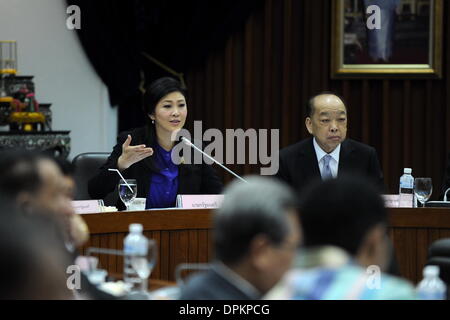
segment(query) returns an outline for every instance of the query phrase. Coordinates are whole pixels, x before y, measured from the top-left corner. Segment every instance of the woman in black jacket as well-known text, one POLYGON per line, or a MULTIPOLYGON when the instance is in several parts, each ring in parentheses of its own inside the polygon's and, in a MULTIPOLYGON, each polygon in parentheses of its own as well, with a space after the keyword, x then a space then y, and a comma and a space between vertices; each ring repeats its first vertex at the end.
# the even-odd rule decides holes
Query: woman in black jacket
MULTIPOLYGON (((179 81, 169 77, 164 77, 153 82, 147 89, 144 95, 144 110, 148 120, 146 126, 122 133, 118 136, 118 141, 107 161, 100 169, 99 173, 89 181, 88 189, 90 196, 94 199, 100 199, 116 189, 121 177, 116 173, 107 169, 119 169, 125 179, 136 179, 138 188, 137 197, 147 197, 146 208, 161 208, 174 207, 177 194, 216 194, 221 193, 223 185, 212 167, 206 163, 198 164, 173 164, 171 157, 172 150, 177 142, 172 140, 173 133, 183 128, 187 117, 186 89, 182 87, 179 81)), ((120 207, 124 208, 123 204, 119 203, 120 207)))

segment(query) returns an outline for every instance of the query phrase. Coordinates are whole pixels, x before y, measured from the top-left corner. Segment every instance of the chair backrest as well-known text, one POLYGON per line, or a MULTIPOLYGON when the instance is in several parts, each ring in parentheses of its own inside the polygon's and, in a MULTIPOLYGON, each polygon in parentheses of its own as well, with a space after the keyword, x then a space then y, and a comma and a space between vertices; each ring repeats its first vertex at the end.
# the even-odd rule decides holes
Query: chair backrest
MULTIPOLYGON (((75 170, 74 175, 76 185, 76 189, 75 200, 86 200, 91 199, 88 193, 88 182, 91 178, 97 174, 99 169, 106 161, 110 154, 101 152, 90 152, 88 153, 83 153, 76 156, 72 161, 75 170)), ((116 205, 118 198, 117 192, 113 192, 103 199, 106 206, 112 206, 116 205)))
POLYGON ((447 301, 450 297, 449 287, 450 289, 450 238, 444 238, 446 239, 441 239, 434 242, 430 245, 428 252, 428 256, 427 265, 435 265, 439 266, 440 270, 440 277, 447 285, 447 301))

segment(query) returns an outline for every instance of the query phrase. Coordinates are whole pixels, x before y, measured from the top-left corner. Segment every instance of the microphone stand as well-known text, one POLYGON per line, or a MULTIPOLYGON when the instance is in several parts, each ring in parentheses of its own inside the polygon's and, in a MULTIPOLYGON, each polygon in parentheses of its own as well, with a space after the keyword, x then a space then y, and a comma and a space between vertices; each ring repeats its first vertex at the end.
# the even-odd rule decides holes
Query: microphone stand
POLYGON ((204 155, 218 165, 234 176, 242 181, 246 183, 248 183, 247 181, 229 169, 217 161, 206 153, 204 152, 196 146, 190 141, 186 138, 185 137, 181 137, 181 140, 186 144, 189 146, 190 146, 204 155))

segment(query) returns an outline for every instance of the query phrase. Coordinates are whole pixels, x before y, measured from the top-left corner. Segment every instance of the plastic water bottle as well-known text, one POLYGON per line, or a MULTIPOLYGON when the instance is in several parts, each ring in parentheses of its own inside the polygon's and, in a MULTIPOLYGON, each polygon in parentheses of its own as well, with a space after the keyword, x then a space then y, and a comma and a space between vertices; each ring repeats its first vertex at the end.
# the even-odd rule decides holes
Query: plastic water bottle
POLYGON ((404 174, 400 177, 399 192, 399 207, 414 207, 413 203, 414 201, 414 178, 411 174, 413 169, 409 168, 404 168, 404 174))
POLYGON ((447 291, 446 285, 439 277, 439 273, 440 271, 439 266, 429 265, 424 268, 423 273, 424 279, 418 284, 417 289, 417 295, 418 299, 423 300, 446 300, 446 289, 447 291))
POLYGON ((129 229, 129 234, 125 237, 124 242, 124 279, 125 283, 130 284, 130 291, 137 291, 141 290, 142 286, 142 281, 133 267, 131 261, 133 256, 144 256, 147 254, 148 246, 148 240, 142 233, 144 227, 140 224, 130 224, 129 229))

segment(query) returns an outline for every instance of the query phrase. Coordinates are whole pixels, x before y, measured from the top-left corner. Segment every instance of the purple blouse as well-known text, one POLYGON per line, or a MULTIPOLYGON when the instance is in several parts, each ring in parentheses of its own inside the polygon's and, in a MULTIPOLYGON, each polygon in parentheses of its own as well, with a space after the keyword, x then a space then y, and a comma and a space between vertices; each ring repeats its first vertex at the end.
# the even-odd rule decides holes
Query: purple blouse
POLYGON ((156 166, 161 169, 159 173, 152 173, 149 178, 150 180, 150 186, 146 203, 146 209, 155 208, 163 208, 174 207, 178 190, 178 166, 173 163, 171 159, 171 151, 167 151, 157 144, 156 143, 155 157, 154 159, 156 166))

